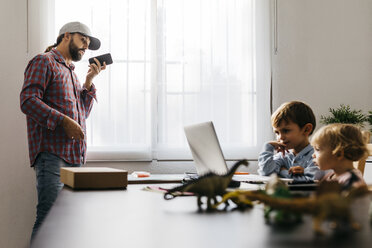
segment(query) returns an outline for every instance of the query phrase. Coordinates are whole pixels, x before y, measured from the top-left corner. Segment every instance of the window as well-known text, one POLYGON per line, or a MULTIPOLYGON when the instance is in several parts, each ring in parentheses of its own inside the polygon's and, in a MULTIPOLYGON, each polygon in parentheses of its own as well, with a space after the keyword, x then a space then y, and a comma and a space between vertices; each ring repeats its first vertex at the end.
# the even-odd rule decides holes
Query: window
POLYGON ((190 159, 191 156, 183 130, 184 125, 213 120, 226 159, 256 158, 263 142, 271 137, 269 97, 270 73, 269 6, 268 1, 246 0, 111 0, 104 1, 91 0, 54 0, 54 37, 57 37, 59 29, 67 22, 79 20, 90 27, 94 35, 100 38, 102 44, 100 50, 86 53, 83 61, 76 63, 76 71, 83 84, 87 68, 89 57, 110 52, 115 62, 95 79, 97 89, 98 99, 87 122, 88 142, 88 159, 153 160, 171 160, 190 159))

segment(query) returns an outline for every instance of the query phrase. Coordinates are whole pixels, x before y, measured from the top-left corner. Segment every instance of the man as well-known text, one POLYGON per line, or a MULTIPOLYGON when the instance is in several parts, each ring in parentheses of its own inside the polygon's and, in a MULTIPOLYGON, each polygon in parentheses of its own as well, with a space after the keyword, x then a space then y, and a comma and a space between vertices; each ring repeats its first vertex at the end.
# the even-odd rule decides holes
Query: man
POLYGON ((36 174, 38 200, 36 220, 33 229, 31 239, 33 238, 42 222, 50 209, 63 185, 60 181, 60 167, 64 166, 77 167, 85 163, 86 151, 86 119, 89 115, 93 105, 93 100, 96 96, 96 90, 92 81, 100 72, 106 68, 106 64, 101 65, 99 61, 95 60, 96 64, 91 64, 87 73, 85 82, 82 88, 74 70, 73 62, 80 61, 86 49, 97 50, 100 46, 100 41, 91 35, 90 29, 85 25, 79 22, 71 22, 64 25, 61 29, 56 43, 48 48, 45 53, 37 55, 29 62, 24 74, 24 84, 20 96, 21 111, 27 116, 27 126, 30 163, 34 167, 36 174))

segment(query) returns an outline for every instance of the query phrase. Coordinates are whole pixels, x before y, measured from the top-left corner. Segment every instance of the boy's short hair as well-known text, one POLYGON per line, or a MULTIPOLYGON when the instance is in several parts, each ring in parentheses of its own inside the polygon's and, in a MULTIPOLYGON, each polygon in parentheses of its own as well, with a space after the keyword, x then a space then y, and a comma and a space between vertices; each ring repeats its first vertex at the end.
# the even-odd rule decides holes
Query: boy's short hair
POLYGON ((316 126, 316 121, 315 116, 312 110, 309 106, 302 102, 298 101, 290 101, 292 102, 287 102, 283 104, 272 114, 271 119, 271 123, 273 127, 278 127, 282 121, 288 122, 292 122, 296 124, 302 129, 307 123, 311 123, 313 127, 310 133, 311 136, 316 126))
POLYGON ((366 143, 367 143, 362 134, 360 128, 352 124, 345 124, 338 123, 334 124, 331 124, 324 126, 317 131, 314 135, 310 143, 314 146, 318 145, 321 146, 330 147, 333 155, 339 155, 342 151, 344 157, 350 160, 355 161, 359 160, 368 154, 366 143))

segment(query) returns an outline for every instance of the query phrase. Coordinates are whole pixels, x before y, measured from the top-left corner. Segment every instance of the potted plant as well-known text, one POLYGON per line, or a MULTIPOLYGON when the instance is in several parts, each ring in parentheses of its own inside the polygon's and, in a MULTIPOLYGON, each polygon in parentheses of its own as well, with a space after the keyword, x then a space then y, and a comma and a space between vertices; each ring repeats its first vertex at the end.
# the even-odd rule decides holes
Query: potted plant
POLYGON ((370 140, 370 132, 372 132, 372 110, 371 112, 370 110, 368 115, 363 114, 361 109, 359 110, 351 109, 349 105, 347 105, 341 104, 339 108, 334 109, 330 107, 329 112, 332 114, 329 116, 325 116, 321 115, 320 120, 321 118, 320 122, 327 125, 327 124, 336 123, 345 123, 354 124, 358 126, 363 129, 364 129, 365 125, 365 121, 369 123, 371 128, 369 131, 365 130, 362 131, 364 136, 368 143, 370 140))
POLYGON ((347 105, 341 104, 339 108, 330 108, 329 111, 332 114, 329 116, 325 116, 321 115, 321 119, 320 122, 324 124, 339 123, 348 123, 357 125, 361 127, 361 128, 365 127, 364 122, 369 121, 371 124, 372 118, 372 111, 368 112, 371 114, 367 117, 364 113, 363 115, 362 110, 352 110, 349 105, 347 105))

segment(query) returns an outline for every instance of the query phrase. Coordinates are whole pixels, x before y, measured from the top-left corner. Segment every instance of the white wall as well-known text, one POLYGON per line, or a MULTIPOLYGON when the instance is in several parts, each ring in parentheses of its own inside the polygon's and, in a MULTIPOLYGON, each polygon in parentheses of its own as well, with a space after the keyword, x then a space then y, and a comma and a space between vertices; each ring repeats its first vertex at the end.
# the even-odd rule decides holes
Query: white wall
POLYGON ((284 102, 292 100, 301 100, 307 102, 313 109, 319 121, 321 115, 328 115, 328 107, 337 107, 341 104, 349 104, 352 108, 361 109, 366 113, 372 109, 372 0, 278 0, 278 54, 273 56, 273 105, 274 109, 284 102))
MULTIPOLYGON (((277 15, 278 52, 273 57, 273 110, 284 102, 294 100, 302 100, 311 106, 317 118, 317 128, 322 125, 319 121, 321 115, 329 115, 329 107, 336 108, 341 104, 349 105, 355 109, 361 109, 365 114, 372 110, 372 0, 278 0, 277 15)), ((365 178, 368 183, 372 183, 372 165, 366 164, 365 178)))
POLYGON ((34 220, 36 199, 35 186, 33 171, 28 167, 28 157, 26 139, 26 126, 25 119, 19 108, 19 94, 23 81, 23 72, 26 65, 26 1, 17 0, 13 1, 9 1, 1 0, 0 17, 0 27, 1 33, 0 46, 1 50, 0 69, 0 97, 1 101, 0 108, 1 123, 0 134, 1 139, 0 148, 0 168, 1 166, 0 178, 0 247, 25 247, 28 242, 32 225, 34 220))
MULTIPOLYGON (((275 109, 283 102, 296 99, 305 101, 313 108, 318 118, 322 114, 327 114, 328 107, 336 107, 341 103, 349 104, 353 107, 365 110, 372 110, 372 38, 372 1, 368 0, 278 0, 279 22, 279 40, 278 55, 273 57, 273 103, 275 109)), ((0 247, 27 247, 29 237, 35 216, 36 195, 34 173, 29 167, 25 117, 19 110, 19 94, 23 81, 23 72, 28 60, 26 39, 27 35, 26 0, 15 0, 11 1, 1 0, 0 17, 1 36, 0 43, 2 58, 0 62, 0 100, 1 131, 0 156, 1 167, 0 180, 0 247)), ((142 163, 127 165, 115 162, 107 165, 113 167, 126 168, 130 171, 136 169, 163 172, 171 168, 172 173, 193 169, 190 165, 184 167, 167 164, 147 166, 142 163)), ((98 163, 90 163, 90 165, 103 165, 98 163)))

